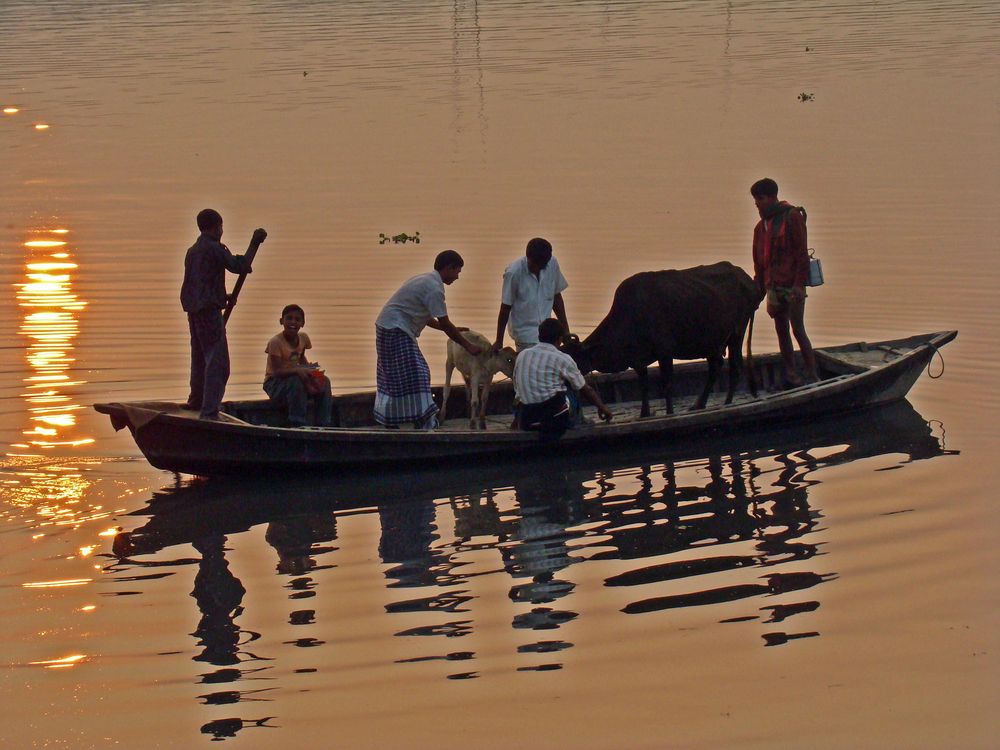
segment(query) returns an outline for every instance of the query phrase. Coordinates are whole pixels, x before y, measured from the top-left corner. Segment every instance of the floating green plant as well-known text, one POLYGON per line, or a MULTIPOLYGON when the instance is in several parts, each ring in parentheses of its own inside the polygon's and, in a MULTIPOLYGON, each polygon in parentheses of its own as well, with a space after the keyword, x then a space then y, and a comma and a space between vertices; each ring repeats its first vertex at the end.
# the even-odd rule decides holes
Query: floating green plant
POLYGON ((418 231, 411 235, 404 233, 390 236, 383 233, 379 233, 379 244, 381 245, 389 243, 398 244, 404 244, 407 242, 411 242, 416 244, 420 244, 420 232, 418 231))

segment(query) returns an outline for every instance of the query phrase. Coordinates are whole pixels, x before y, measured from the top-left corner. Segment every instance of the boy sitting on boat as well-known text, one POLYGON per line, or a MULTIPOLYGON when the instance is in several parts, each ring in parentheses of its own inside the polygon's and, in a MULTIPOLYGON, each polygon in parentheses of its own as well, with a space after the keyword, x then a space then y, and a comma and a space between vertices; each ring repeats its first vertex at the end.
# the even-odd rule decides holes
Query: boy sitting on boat
POLYGON ((543 440, 557 439, 571 426, 572 418, 570 397, 568 387, 578 392, 597 408, 599 416, 605 421, 611 421, 612 415, 593 388, 589 386, 573 359, 556 346, 567 331, 558 319, 548 318, 538 326, 538 344, 519 353, 515 361, 514 376, 515 392, 520 403, 520 422, 522 430, 539 431, 543 440))
POLYGON ((288 422, 295 427, 309 425, 308 402, 310 396, 316 396, 316 422, 318 426, 331 426, 333 401, 332 402, 331 382, 316 363, 310 363, 304 352, 312 347, 309 336, 300 330, 305 324, 305 313, 299 305, 291 304, 284 307, 279 321, 284 329, 268 341, 265 351, 268 355, 263 389, 272 400, 288 407, 288 422))

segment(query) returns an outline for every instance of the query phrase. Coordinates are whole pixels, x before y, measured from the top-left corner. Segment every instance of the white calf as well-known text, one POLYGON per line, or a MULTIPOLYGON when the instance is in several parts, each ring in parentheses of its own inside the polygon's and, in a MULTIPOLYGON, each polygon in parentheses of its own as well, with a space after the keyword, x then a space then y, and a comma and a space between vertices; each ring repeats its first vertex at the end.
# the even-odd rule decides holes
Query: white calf
POLYGON ((482 348, 481 353, 475 356, 471 355, 456 342, 449 340, 447 344, 446 372, 439 421, 444 424, 452 374, 456 367, 464 377, 469 397, 470 428, 475 429, 478 414, 479 427, 485 430, 485 420, 487 401, 494 375, 498 372, 502 372, 510 378, 513 374, 516 353, 511 347, 505 347, 496 353, 492 353, 492 343, 481 334, 473 331, 465 331, 461 333, 468 341, 482 348), (482 387, 482 395, 480 399, 479 388, 482 387))

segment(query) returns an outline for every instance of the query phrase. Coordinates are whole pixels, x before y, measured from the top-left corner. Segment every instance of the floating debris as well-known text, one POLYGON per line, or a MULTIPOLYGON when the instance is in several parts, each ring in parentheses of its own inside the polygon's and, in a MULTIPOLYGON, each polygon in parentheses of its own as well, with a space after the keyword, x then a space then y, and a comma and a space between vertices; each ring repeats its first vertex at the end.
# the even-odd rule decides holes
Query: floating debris
POLYGON ((800 102, 814 101, 814 94, 806 92, 801 92, 797 98, 800 102))
POLYGON ((419 230, 412 235, 405 233, 390 236, 383 233, 379 233, 379 244, 381 245, 389 243, 398 244, 404 244, 407 242, 411 242, 417 244, 421 243, 419 230))

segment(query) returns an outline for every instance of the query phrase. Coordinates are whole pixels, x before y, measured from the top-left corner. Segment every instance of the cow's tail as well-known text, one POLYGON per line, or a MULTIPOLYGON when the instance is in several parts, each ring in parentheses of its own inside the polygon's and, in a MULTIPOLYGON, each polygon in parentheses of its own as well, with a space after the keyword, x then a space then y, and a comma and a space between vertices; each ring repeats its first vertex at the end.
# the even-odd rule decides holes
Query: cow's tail
POLYGON ((752 356, 752 336, 754 323, 755 311, 752 311, 750 315, 747 330, 747 341, 745 363, 746 376, 749 389, 753 396, 757 397, 757 385, 752 356))

